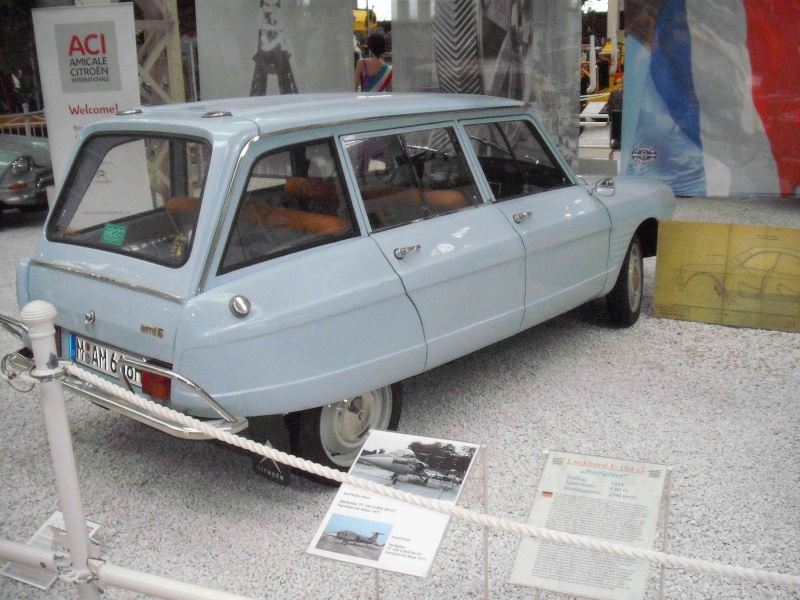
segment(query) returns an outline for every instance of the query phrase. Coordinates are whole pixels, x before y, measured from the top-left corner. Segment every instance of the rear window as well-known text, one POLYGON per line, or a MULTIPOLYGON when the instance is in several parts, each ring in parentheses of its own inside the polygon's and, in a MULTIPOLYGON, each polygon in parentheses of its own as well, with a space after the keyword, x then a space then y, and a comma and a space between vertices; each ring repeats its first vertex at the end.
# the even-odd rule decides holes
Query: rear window
POLYGON ((98 135, 87 140, 81 149, 47 226, 47 239, 97 248, 137 257, 171 267, 179 267, 188 259, 198 215, 211 152, 210 144, 202 140, 180 137, 129 135, 98 135))

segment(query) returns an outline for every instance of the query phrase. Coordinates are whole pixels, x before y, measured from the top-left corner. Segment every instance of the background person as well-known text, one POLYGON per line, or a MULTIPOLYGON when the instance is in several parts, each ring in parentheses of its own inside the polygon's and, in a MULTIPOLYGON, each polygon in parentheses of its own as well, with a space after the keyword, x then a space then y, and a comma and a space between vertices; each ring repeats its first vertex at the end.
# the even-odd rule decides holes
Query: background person
POLYGON ((392 74, 392 67, 381 58, 386 50, 386 40, 380 32, 374 32, 368 36, 367 45, 370 54, 368 58, 359 60, 356 65, 354 82, 356 91, 368 92, 372 91, 385 92, 391 92, 392 74))

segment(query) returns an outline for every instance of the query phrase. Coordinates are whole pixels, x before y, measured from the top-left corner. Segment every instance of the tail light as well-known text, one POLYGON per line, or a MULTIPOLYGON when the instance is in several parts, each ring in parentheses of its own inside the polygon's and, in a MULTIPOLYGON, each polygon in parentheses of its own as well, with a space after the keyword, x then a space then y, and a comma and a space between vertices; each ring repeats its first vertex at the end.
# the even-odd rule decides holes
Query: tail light
POLYGON ((142 370, 141 374, 142 390, 145 393, 155 399, 165 401, 170 399, 171 391, 171 381, 168 377, 142 370))

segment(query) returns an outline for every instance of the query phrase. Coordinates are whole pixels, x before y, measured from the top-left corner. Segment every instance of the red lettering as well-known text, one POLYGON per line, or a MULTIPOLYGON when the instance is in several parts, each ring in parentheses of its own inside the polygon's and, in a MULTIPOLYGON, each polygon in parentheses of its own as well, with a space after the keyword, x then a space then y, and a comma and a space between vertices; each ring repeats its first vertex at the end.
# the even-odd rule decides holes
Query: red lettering
POLYGON ((79 52, 84 55, 89 54, 91 55, 106 54, 106 44, 104 34, 89 34, 82 40, 76 35, 72 36, 70 43, 68 55, 72 57, 72 53, 79 52), (97 42, 99 39, 99 49, 97 46, 97 42))
POLYGON ((72 56, 73 52, 79 51, 81 54, 85 54, 85 52, 80 39, 77 35, 73 35, 70 44, 68 56, 72 56))
POLYGON ((97 34, 90 34, 85 37, 84 41, 84 45, 88 53, 92 55, 96 55, 100 53, 100 50, 92 49, 90 45, 90 42, 98 38, 97 34))

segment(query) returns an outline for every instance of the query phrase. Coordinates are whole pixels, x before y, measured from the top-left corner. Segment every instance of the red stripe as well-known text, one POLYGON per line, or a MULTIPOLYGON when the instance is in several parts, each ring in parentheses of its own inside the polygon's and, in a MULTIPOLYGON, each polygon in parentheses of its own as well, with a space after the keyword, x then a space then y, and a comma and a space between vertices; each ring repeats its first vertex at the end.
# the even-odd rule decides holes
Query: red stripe
MULTIPOLYGON (((800 2, 796 0, 743 0, 747 22, 747 40, 752 72, 752 96, 770 143, 777 166, 782 196, 787 196, 800 185, 800 155, 797 151, 797 144, 800 137, 800 41, 800 2)), ((736 93, 734 89, 727 93, 736 93)))

